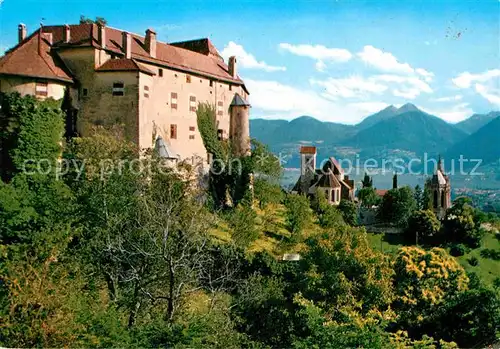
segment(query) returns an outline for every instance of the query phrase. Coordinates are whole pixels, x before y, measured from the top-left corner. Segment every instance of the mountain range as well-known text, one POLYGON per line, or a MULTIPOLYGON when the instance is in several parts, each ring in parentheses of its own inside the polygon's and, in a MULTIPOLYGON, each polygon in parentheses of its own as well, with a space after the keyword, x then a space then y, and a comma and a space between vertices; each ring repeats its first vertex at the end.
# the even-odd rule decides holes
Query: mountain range
POLYGON ((318 149, 318 157, 334 156, 342 158, 351 158, 356 155, 363 159, 372 158, 376 159, 399 158, 407 159, 427 153, 431 156, 442 154, 455 157, 459 153, 469 157, 484 159, 483 163, 495 162, 500 156, 496 138, 500 131, 500 112, 491 112, 487 114, 475 114, 458 124, 450 124, 438 117, 424 112, 412 104, 408 103, 400 107, 390 106, 365 118, 359 124, 351 125, 320 121, 310 116, 302 116, 290 121, 280 120, 250 119, 250 130, 252 137, 268 145, 273 152, 283 154, 288 160, 284 167, 299 167, 299 145, 315 145, 318 149))

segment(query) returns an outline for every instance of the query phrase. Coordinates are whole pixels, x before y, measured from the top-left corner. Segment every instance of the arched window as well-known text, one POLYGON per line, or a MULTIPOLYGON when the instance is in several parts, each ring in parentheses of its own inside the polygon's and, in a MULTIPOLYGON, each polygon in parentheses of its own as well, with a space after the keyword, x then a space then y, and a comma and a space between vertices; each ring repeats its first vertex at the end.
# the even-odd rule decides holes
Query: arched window
POLYGON ((445 193, 443 190, 441 193, 441 207, 443 207, 444 209, 445 205, 445 193))
POLYGON ((433 206, 435 209, 438 208, 438 192, 436 189, 434 192, 433 202, 433 206))

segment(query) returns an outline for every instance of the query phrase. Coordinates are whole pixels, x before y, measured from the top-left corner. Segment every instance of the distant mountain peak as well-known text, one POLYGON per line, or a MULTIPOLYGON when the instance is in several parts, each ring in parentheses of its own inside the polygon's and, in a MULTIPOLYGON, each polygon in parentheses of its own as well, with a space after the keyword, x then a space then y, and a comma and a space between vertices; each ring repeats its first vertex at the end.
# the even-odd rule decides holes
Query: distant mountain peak
POLYGON ((398 109, 398 112, 401 113, 412 112, 416 111, 420 111, 421 110, 414 105, 415 104, 410 103, 406 103, 398 109))

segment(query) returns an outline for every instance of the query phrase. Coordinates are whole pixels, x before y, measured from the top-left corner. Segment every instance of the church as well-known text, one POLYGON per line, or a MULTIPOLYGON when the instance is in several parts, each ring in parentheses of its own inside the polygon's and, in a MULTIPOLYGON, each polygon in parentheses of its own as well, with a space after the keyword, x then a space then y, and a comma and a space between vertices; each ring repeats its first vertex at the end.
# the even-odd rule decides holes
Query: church
POLYGON ((291 192, 310 196, 314 196, 318 190, 323 191, 329 204, 334 205, 338 205, 341 200, 354 200, 354 180, 349 179, 349 176, 345 175, 344 171, 336 159, 331 157, 325 160, 320 168, 316 168, 316 159, 317 151, 315 146, 303 146, 300 148, 301 162, 301 175, 291 192))
POLYGON ((447 210, 451 207, 451 188, 449 176, 445 175, 442 165, 442 161, 440 157, 437 164, 436 170, 431 179, 427 181, 426 186, 427 191, 431 196, 432 209, 436 215, 439 219, 443 219, 445 215, 447 210))

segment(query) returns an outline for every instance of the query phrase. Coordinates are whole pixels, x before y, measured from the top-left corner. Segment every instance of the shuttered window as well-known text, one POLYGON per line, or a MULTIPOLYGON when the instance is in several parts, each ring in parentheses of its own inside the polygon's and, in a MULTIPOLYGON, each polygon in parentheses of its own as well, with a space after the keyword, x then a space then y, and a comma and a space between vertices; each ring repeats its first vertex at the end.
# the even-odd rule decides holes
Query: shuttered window
POLYGON ((176 92, 172 92, 171 95, 171 109, 177 109, 177 94, 176 92))
POLYGON ((122 82, 115 82, 117 83, 113 83, 112 95, 115 96, 123 96, 124 94, 124 83, 122 82))
POLYGON ((38 96, 48 96, 48 84, 45 82, 36 82, 35 87, 35 95, 38 96))
POLYGON ((217 104, 217 115, 222 116, 223 114, 223 101, 218 101, 217 104))
POLYGON ((170 138, 173 139, 177 139, 177 125, 175 124, 171 124, 170 127, 170 138))
POLYGON ((196 112, 196 96, 190 96, 189 105, 189 110, 193 112, 196 112))

